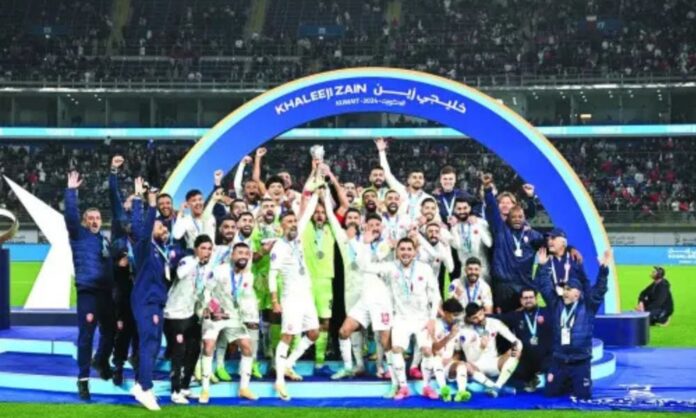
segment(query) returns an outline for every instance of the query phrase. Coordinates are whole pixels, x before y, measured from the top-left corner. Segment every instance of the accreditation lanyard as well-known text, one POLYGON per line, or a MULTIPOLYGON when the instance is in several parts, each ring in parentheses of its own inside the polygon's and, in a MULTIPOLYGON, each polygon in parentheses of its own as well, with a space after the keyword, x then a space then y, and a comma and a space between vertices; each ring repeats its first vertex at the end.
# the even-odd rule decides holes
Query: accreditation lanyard
POLYGON ((321 252, 323 247, 324 233, 324 227, 318 228, 315 227, 315 240, 316 251, 321 252))
POLYGON ((224 263, 228 256, 229 256, 231 249, 230 245, 226 245, 225 251, 217 255, 214 265, 216 265, 224 263))
POLYGON ((230 270, 230 274, 232 291, 232 295, 236 303, 239 298, 239 294, 241 290, 242 282, 244 278, 243 272, 238 275, 238 279, 234 271, 234 266, 230 270))
POLYGON ((409 273, 408 278, 402 264, 398 262, 398 267, 399 269, 403 292, 406 297, 410 297, 413 292, 413 276, 415 272, 415 263, 412 262, 409 273))
POLYGON ((567 252, 565 255, 565 261, 563 265, 565 271, 564 276, 562 281, 559 281, 557 277, 556 267, 556 263, 555 256, 552 260, 552 274, 555 286, 561 286, 568 282, 569 277, 570 267, 571 267, 569 257, 567 252))
POLYGON ((569 310, 566 306, 563 306, 561 314, 561 321, 560 325, 562 329, 570 329, 573 327, 575 320, 575 312, 577 308, 578 302, 579 301, 575 301, 569 310))
POLYGON ((300 275, 304 275, 305 274, 305 270, 303 265, 302 254, 297 243, 297 240, 289 241, 285 240, 291 248, 292 252, 292 256, 297 262, 300 275))
POLYGON ((415 194, 408 193, 409 206, 408 207, 408 213, 411 218, 415 218, 415 213, 414 213, 418 206, 418 201, 424 192, 422 190, 415 194))
MULTIPOLYGON (((194 226, 196 230, 196 236, 200 235, 201 233, 201 228, 203 227, 199 226, 199 225, 196 219, 192 216, 191 219, 194 226)), ((201 219, 201 223, 203 222, 201 219)))
POLYGON ((472 244, 471 235, 471 225, 467 222, 463 222, 459 224, 460 235, 462 240, 463 249, 470 253, 472 244))
POLYGON ((515 256, 518 257, 522 257, 523 253, 522 248, 522 242, 523 242, 525 238, 525 234, 524 230, 523 230, 520 235, 520 236, 519 240, 515 235, 514 231, 511 232, 512 237, 515 245, 515 256))
POLYGON ((390 237, 395 240, 396 239, 398 234, 397 234, 399 226, 399 216, 397 213, 396 217, 386 216, 385 217, 386 222, 387 220, 388 230, 389 228, 390 237))
POLYGON ((534 338, 537 336, 538 323, 537 321, 539 313, 539 309, 536 309, 532 320, 530 315, 526 312, 524 312, 525 321, 530 333, 531 337, 534 338))
POLYGON ((204 284, 205 266, 200 264, 199 263, 196 267, 196 275, 194 283, 194 289, 197 295, 201 294, 204 288, 204 284))
POLYGON ((469 303, 477 302, 476 301, 476 299, 478 295, 480 283, 478 279, 474 287, 473 292, 473 296, 470 292, 470 287, 468 283, 465 284, 465 289, 467 294, 468 302, 469 303))
POLYGON ((452 216, 454 205, 454 203, 456 199, 456 195, 453 190, 452 195, 451 199, 450 197, 449 202, 448 202, 443 193, 442 197, 442 201, 445 207, 446 212, 448 219, 451 215, 452 216))
POLYGON ((165 264, 165 268, 168 268, 170 264, 168 256, 169 251, 169 247, 168 245, 163 248, 153 240, 152 243, 162 257, 165 264))

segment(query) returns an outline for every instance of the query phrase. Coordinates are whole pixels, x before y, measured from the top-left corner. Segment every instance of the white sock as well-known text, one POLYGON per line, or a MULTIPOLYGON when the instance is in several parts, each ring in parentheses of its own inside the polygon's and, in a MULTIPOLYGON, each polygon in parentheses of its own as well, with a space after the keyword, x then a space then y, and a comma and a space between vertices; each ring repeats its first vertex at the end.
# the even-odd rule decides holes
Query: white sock
POLYGON ((510 378, 519 364, 518 358, 514 357, 509 357, 505 362, 502 367, 499 375, 497 380, 495 383, 495 387, 501 388, 510 378))
POLYGON ((394 355, 392 351, 388 351, 386 354, 387 364, 387 371, 389 371, 392 386, 396 386, 398 383, 395 371, 394 370, 394 355))
POLYGON ((406 379, 405 362, 402 353, 393 353, 392 357, 393 367, 393 372, 396 376, 396 381, 400 387, 405 386, 407 381, 406 379))
POLYGON ((465 364, 459 364, 456 368, 456 379, 457 387, 458 391, 465 391, 467 388, 467 379, 468 375, 467 369, 465 364))
POLYGON ((252 360, 256 359, 258 355, 259 339, 260 338, 259 333, 259 329, 249 329, 248 327, 248 333, 250 337, 251 352, 251 356, 252 360))
POLYGON ((210 377, 212 373, 212 368, 213 356, 202 356, 202 386, 203 390, 209 390, 210 381, 210 377))
POLYGON ((489 379, 483 373, 479 371, 477 371, 472 374, 473 381, 474 380, 480 383, 486 387, 489 388, 495 387, 495 384, 489 379))
POLYGON ((220 335, 216 343, 215 356, 216 368, 225 367, 225 357, 227 352, 228 344, 225 337, 222 335, 220 335))
POLYGON ((242 356, 240 363, 240 389, 248 388, 251 376, 251 370, 253 361, 253 357, 249 356, 242 356))
POLYGON ((281 340, 278 344, 276 350, 275 356, 276 378, 276 384, 281 385, 285 383, 284 375, 286 367, 287 359, 287 353, 289 348, 288 344, 281 340))
POLYGON ((416 368, 421 364, 423 357, 421 351, 416 347, 414 347, 414 353, 410 367, 411 368, 416 368))
POLYGON ((447 385, 444 371, 443 360, 439 357, 432 357, 431 362, 433 369, 434 374, 439 388, 442 388, 447 385))
POLYGON ((363 350, 363 341, 364 341, 362 332, 358 331, 351 334, 351 339, 353 357, 355 358, 356 369, 364 369, 363 350))
POLYGON ((429 386, 430 380, 433 373, 432 361, 432 357, 424 357, 421 362, 422 380, 424 387, 429 386))
POLYGON ((344 365, 344 369, 348 370, 352 370, 352 345, 350 339, 339 339, 339 346, 341 355, 344 365))
POLYGON ((294 367, 295 363, 304 353, 308 349, 315 343, 305 335, 302 338, 300 342, 293 352, 288 356, 286 367, 294 367))

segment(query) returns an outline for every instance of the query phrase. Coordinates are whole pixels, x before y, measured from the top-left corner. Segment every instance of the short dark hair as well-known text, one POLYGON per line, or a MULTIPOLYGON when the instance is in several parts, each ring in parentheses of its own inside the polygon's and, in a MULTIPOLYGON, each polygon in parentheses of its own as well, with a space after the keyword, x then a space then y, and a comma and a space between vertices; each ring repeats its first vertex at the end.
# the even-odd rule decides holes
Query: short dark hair
POLYGON ((455 205, 461 203, 466 203, 470 206, 472 206, 472 202, 468 199, 464 197, 456 197, 455 200, 455 205))
POLYGON ((168 199, 172 200, 172 198, 170 194, 166 193, 160 193, 157 197, 158 202, 160 198, 170 198, 168 199))
POLYGON ((414 242, 411 238, 407 237, 402 237, 404 238, 399 239, 397 243, 396 248, 397 248, 403 243, 408 243, 415 247, 415 243, 414 242))
POLYGON ((483 310, 483 306, 475 302, 470 302, 466 307, 465 309, 466 317, 470 317, 476 314, 480 311, 483 310))
POLYGON ((532 292, 535 296, 537 295, 537 291, 534 289, 530 287, 525 287, 520 290, 519 295, 520 299, 524 293, 527 292, 532 292))
POLYGON ((188 191, 185 196, 185 200, 187 201, 194 197, 198 195, 201 195, 202 197, 202 193, 200 190, 196 189, 192 189, 188 191))
POLYGON ((398 194, 396 195, 400 197, 400 195, 397 191, 393 189, 389 189, 385 194, 384 196, 386 200, 387 195, 392 194, 398 194))
POLYGON ((378 220, 381 222, 383 221, 382 217, 379 215, 375 213, 368 213, 366 216, 365 221, 366 223, 371 220, 378 220))
POLYGON ((354 212, 358 214, 359 215, 361 215, 361 212, 357 208, 351 207, 347 209, 345 213, 344 218, 347 217, 348 213, 354 212))
POLYGON ((213 242, 212 239, 206 234, 202 234, 197 237, 196 238, 194 242, 194 248, 198 248, 201 245, 205 243, 210 243, 212 246, 213 242))
POLYGON ((240 219, 244 216, 250 216, 253 220, 254 216, 253 213, 252 213, 248 211, 245 211, 240 213, 237 219, 239 220, 240 219))
POLYGON ((479 258, 475 257, 470 257, 466 259, 465 264, 466 266, 475 264, 481 266, 482 264, 481 260, 479 258))
POLYGON ((288 210, 288 211, 281 213, 279 217, 279 219, 282 223, 283 219, 289 216, 296 216, 296 215, 293 210, 288 210))
POLYGON ((446 300, 445 300, 442 305, 442 311, 447 312, 455 314, 459 314, 463 312, 464 308, 460 302, 455 298, 450 298, 446 300))
POLYGON ((427 197, 421 201, 421 207, 426 203, 431 202, 437 205, 437 203, 435 199, 431 197, 427 197))
POLYGON ((249 245, 244 242, 239 242, 235 244, 234 245, 232 249, 233 253, 237 248, 250 248, 249 245))
POLYGON ((236 203, 241 202, 245 204, 247 204, 245 200, 244 199, 236 198, 231 202, 231 205, 234 205, 236 203))
POLYGON ((283 179, 279 176, 277 175, 273 175, 268 178, 265 182, 266 189, 267 188, 268 188, 273 184, 277 183, 284 187, 284 183, 283 179))
POLYGON ((447 165, 442 168, 440 172, 440 175, 451 174, 455 174, 456 176, 456 172, 455 169, 451 166, 447 165))
POLYGON ((370 171, 371 172, 375 170, 379 170, 384 171, 384 168, 380 165, 376 165, 372 167, 370 171))
POLYGON ((228 214, 227 214, 220 219, 219 223, 220 227, 225 221, 232 221, 236 223, 238 219, 237 218, 234 214, 230 213, 228 214))

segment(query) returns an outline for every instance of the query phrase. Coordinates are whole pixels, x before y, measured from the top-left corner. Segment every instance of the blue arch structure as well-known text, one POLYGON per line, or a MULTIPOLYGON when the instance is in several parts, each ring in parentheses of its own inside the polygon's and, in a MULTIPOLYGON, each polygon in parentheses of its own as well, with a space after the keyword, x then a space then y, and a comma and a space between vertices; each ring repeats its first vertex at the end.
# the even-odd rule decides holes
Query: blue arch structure
MULTIPOLYGON (((178 202, 182 201, 187 190, 197 188, 205 193, 212 191, 211 176, 215 169, 229 170, 246 155, 263 143, 295 127, 320 118, 342 114, 362 112, 383 112, 404 114, 431 120, 452 128, 478 141, 502 158, 528 182, 535 184, 538 195, 556 225, 565 229, 572 244, 584 254, 587 272, 593 279, 598 270, 597 256, 609 247, 609 241, 596 208, 574 170, 546 138, 519 115, 494 99, 461 83, 433 75, 407 70, 369 67, 340 70, 317 74, 286 83, 255 98, 231 113, 217 124, 191 149, 172 174, 164 188, 178 202)), ((620 308, 614 268, 612 267, 608 293, 605 299, 604 313, 617 313, 620 308)))

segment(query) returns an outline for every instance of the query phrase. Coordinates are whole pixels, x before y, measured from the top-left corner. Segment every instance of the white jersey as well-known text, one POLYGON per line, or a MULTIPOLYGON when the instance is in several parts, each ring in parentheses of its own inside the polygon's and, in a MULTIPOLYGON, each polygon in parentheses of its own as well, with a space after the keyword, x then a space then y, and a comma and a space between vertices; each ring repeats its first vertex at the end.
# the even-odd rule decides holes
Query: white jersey
POLYGON ((308 301, 313 304, 311 281, 303 250, 303 244, 301 239, 318 202, 318 197, 315 193, 310 200, 306 207, 304 212, 297 225, 297 239, 290 241, 284 238, 280 238, 275 241, 270 256, 269 288, 272 293, 277 291, 277 276, 283 277, 282 301, 293 300, 308 301))
POLYGON ((399 213, 406 215, 411 223, 417 220, 420 215, 421 202, 428 198, 434 198, 429 194, 421 190, 414 192, 409 191, 403 184, 398 181, 392 173, 387 159, 385 151, 380 151, 379 154, 380 164, 385 173, 385 179, 390 188, 395 190, 400 195, 401 203, 399 213))
POLYGON ((464 268, 466 260, 470 257, 477 257, 481 262, 481 276, 488 282, 490 282, 490 270, 488 256, 489 249, 492 247, 492 238, 488 224, 484 219, 476 218, 475 223, 471 224, 467 222, 458 223, 451 228, 451 239, 450 244, 456 251, 462 266, 462 277, 464 274, 464 268))
POLYGON ((211 239, 215 239, 216 225, 216 221, 214 215, 204 213, 200 218, 193 218, 191 214, 183 215, 180 213, 174 224, 172 234, 175 239, 180 239, 184 238, 189 249, 193 249, 196 238, 200 235, 204 234, 208 235, 211 239))
POLYGON ((222 264, 229 264, 232 252, 233 244, 223 244, 214 246, 213 251, 211 257, 211 261, 214 267, 216 267, 222 264))
POLYGON ((391 294, 395 318, 407 319, 415 321, 425 321, 436 318, 440 302, 440 298, 437 280, 432 274, 432 270, 427 264, 414 260, 409 267, 405 267, 398 261, 369 264, 368 269, 372 272, 378 274, 386 282, 391 294))
POLYGON ((387 213, 382 215, 383 224, 385 228, 384 233, 385 237, 390 239, 396 241, 407 236, 412 223, 410 218, 404 214, 398 212, 395 216, 391 216, 387 213))
POLYGON ((498 357, 498 353, 496 345, 496 336, 500 335, 510 342, 514 344, 518 342, 517 338, 508 328, 504 323, 497 319, 488 317, 486 318, 484 326, 475 326, 471 324, 465 324, 460 331, 460 339, 467 361, 471 362, 475 362, 483 357, 498 357), (482 348, 481 345, 484 337, 488 337, 487 345, 482 348))
POLYGON ((485 281, 480 278, 472 285, 466 280, 456 279, 452 281, 448 289, 448 297, 455 297, 465 308, 470 302, 475 302, 481 306, 493 308, 493 297, 490 285, 485 281))
POLYGON ((378 263, 389 260, 394 255, 388 242, 383 240, 379 240, 369 244, 361 241, 357 242, 354 248, 357 250, 357 262, 360 267, 360 279, 356 285, 360 290, 361 297, 365 300, 379 300, 391 299, 391 292, 386 279, 376 271, 370 268, 371 263, 378 263))
POLYGON ((216 289, 213 293, 219 297, 224 296, 225 304, 234 308, 239 312, 242 318, 246 317, 245 313, 255 313, 258 309, 258 305, 253 285, 254 281, 253 275, 248 267, 239 273, 235 272, 229 263, 216 266, 213 276, 216 289))
POLYGON ((418 261, 424 262, 430 266, 436 279, 439 277, 441 269, 444 263, 446 271, 451 273, 454 269, 454 263, 450 246, 440 241, 438 241, 434 246, 424 238, 422 234, 419 234, 418 261))
MULTIPOLYGON (((456 336, 448 341, 438 352, 432 353, 442 359, 443 366, 446 366, 453 360, 455 351, 461 350, 460 339, 460 334, 458 331, 456 336)), ((450 335, 452 326, 451 326, 441 319, 436 322, 434 343, 442 340, 449 335, 450 335)))
POLYGON ((194 256, 186 256, 180 260, 177 270, 177 278, 169 290, 166 304, 164 310, 164 317, 168 319, 186 319, 192 317, 197 310, 196 307, 202 302, 203 294, 207 281, 212 279, 212 266, 210 262, 202 266, 194 256))

